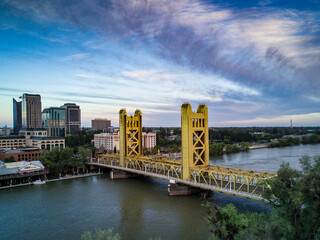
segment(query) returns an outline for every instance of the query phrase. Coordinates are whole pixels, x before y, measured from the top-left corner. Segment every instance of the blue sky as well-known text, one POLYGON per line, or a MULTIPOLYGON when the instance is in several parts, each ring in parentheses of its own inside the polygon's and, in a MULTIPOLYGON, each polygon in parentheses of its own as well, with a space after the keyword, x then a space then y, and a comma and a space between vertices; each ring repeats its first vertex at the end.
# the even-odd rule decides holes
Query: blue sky
POLYGON ((199 102, 209 106, 209 126, 289 126, 291 118, 294 126, 320 126, 320 1, 285 1, 281 0, 247 1, 146 0, 142 1, 115 0, 111 1, 91 0, 74 1, 68 0, 31 0, 27 1, 3 0, 0 5, 0 125, 12 126, 12 97, 18 98, 23 92, 41 94, 43 107, 60 106, 67 102, 74 102, 81 106, 83 126, 90 126, 91 118, 110 118, 114 126, 118 126, 118 111, 125 107, 130 115, 137 109, 143 112, 143 125, 148 126, 180 126, 180 108, 183 102, 190 102, 195 111, 199 102))

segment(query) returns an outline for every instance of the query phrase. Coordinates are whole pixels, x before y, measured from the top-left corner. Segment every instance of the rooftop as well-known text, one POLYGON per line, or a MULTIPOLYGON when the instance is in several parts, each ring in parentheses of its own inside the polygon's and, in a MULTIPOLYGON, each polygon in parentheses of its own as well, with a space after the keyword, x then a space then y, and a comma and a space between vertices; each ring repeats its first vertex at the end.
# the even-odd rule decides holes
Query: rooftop
POLYGON ((0 139, 25 139, 25 137, 24 136, 12 135, 10 136, 0 136, 0 139))
POLYGON ((52 136, 48 137, 50 136, 32 136, 29 138, 37 140, 63 140, 64 138, 65 137, 52 136))
POLYGON ((24 161, 19 161, 21 162, 16 162, 0 164, 0 176, 3 175, 16 174, 20 172, 29 172, 33 171, 44 170, 45 168, 41 162, 39 161, 32 161, 28 162, 24 161))
POLYGON ((46 131, 46 129, 44 128, 22 128, 19 130, 23 132, 24 131, 46 131))

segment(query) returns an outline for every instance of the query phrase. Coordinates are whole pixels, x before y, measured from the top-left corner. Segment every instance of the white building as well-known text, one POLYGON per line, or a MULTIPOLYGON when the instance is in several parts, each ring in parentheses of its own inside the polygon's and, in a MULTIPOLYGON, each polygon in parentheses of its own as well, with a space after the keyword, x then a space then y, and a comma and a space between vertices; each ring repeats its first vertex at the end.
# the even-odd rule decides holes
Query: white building
POLYGON ((30 128, 26 129, 24 128, 19 131, 19 136, 14 136, 0 137, 0 148, 13 148, 32 147, 36 147, 43 150, 47 149, 48 150, 53 150, 53 148, 57 147, 61 148, 61 149, 65 147, 65 139, 62 137, 48 137, 47 135, 47 131, 46 129, 38 128, 30 128))
POLYGON ((109 151, 114 151, 114 148, 116 148, 116 151, 119 151, 119 134, 103 133, 99 134, 94 134, 94 145, 97 149, 109 151))
POLYGON ((156 133, 147 133, 143 132, 142 135, 142 148, 151 149, 153 149, 156 145, 156 133))
MULTIPOLYGON (((108 133, 102 133, 100 134, 95 134, 94 137, 94 146, 98 149, 102 150, 111 151, 113 152, 115 147, 116 147, 116 151, 119 151, 120 147, 120 140, 119 133, 114 134, 108 133)), ((147 133, 143 132, 142 135, 142 148, 153 149, 156 145, 156 133, 147 133)))

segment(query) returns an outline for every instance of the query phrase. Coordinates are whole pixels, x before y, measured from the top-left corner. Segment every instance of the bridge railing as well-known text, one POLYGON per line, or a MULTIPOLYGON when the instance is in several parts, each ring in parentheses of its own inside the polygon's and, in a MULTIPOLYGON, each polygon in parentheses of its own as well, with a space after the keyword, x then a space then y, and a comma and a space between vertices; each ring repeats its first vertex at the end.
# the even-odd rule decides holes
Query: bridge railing
POLYGON ((181 172, 182 166, 181 162, 176 162, 168 159, 163 160, 163 159, 158 160, 146 157, 127 157, 125 160, 127 168, 153 173, 162 175, 175 178, 181 179, 181 172))
MULTIPOLYGON (((231 190, 240 192, 244 192, 249 194, 260 195, 263 190, 264 192, 265 183, 264 185, 265 180, 276 176, 276 174, 274 173, 234 168, 210 165, 206 168, 190 168, 189 171, 190 181, 194 183, 220 188, 222 190, 231 190)), ((125 157, 125 166, 123 170, 126 168, 148 173, 152 173, 162 176, 174 178, 182 181, 182 162, 159 157, 155 158, 140 156, 133 156, 131 157, 125 157)), ((96 163, 120 167, 120 159, 119 155, 113 154, 104 154, 99 156, 93 161, 96 163)))
POLYGON ((258 195, 264 190, 265 184, 264 184, 266 179, 276 176, 276 174, 274 173, 246 170, 233 168, 223 167, 216 166, 210 165, 208 169, 191 168, 190 171, 191 180, 195 182, 218 187, 222 189, 227 189, 249 193, 258 195))

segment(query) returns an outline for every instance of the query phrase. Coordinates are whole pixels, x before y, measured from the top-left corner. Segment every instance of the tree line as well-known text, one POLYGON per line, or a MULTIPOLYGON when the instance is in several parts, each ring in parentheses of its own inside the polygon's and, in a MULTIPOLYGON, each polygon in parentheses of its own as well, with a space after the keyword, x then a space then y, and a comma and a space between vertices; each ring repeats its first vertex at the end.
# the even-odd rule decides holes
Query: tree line
POLYGON ((295 138, 290 137, 287 139, 280 139, 276 142, 271 142, 268 146, 272 148, 277 147, 283 147, 296 145, 305 144, 313 144, 320 143, 320 136, 316 134, 314 134, 310 136, 303 136, 301 139, 297 137, 295 138))

